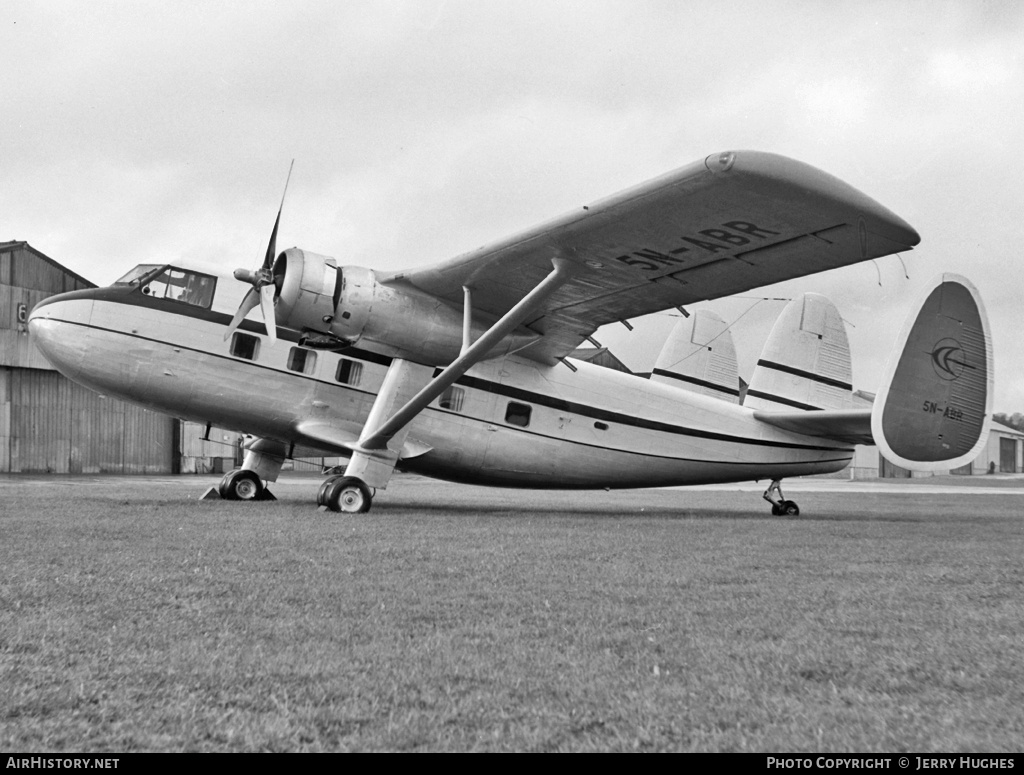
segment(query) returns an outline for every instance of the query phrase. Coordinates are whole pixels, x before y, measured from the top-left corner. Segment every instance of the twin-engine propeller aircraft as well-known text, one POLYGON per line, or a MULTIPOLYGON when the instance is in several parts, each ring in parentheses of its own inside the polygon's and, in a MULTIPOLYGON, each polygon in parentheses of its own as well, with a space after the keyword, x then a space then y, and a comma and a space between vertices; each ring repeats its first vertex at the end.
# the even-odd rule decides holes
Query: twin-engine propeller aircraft
POLYGON ((36 306, 28 323, 38 345, 57 370, 90 388, 186 419, 253 434, 241 468, 225 475, 218 490, 224 499, 261 499, 297 447, 350 458, 343 475, 330 475, 319 489, 318 505, 342 512, 366 512, 374 490, 386 488, 396 467, 448 480, 510 487, 603 489, 769 480, 766 496, 776 514, 800 513, 779 489, 782 477, 837 472, 849 464, 855 443, 875 443, 893 463, 920 469, 952 468, 972 459, 985 442, 993 386, 988 322, 974 287, 949 274, 934 284, 901 333, 873 408, 854 408, 848 343, 839 313, 827 299, 810 293, 791 302, 772 332, 741 404, 731 343, 721 320, 703 313, 670 338, 650 379, 594 365, 576 352, 601 326, 911 249, 920 238, 905 221, 845 183, 806 164, 762 152, 742 151, 717 154, 552 221, 437 265, 384 274, 294 247, 276 255, 277 217, 265 259, 256 271, 237 270, 234 277, 252 285, 234 318, 211 309, 217 277, 172 266, 140 266, 110 287, 55 295, 36 306), (244 319, 260 305, 265 325, 244 319))

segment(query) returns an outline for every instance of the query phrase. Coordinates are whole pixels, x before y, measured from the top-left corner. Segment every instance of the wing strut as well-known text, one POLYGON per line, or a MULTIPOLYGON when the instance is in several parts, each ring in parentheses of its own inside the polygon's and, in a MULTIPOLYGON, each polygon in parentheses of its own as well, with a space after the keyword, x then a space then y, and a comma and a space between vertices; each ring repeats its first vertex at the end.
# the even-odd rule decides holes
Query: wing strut
POLYGON ((462 346, 460 355, 466 352, 471 345, 472 325, 472 292, 470 286, 463 286, 464 297, 463 314, 463 331, 462 346))
POLYGON ((399 401, 415 379, 413 372, 423 368, 400 359, 394 361, 377 397, 344 475, 359 477, 370 487, 385 488, 399 455, 388 448, 388 443, 433 400, 439 396, 479 361, 506 336, 525 321, 542 302, 573 277, 576 265, 564 259, 554 257, 552 271, 484 334, 469 346, 446 368, 417 392, 386 420, 381 421, 390 407, 399 401), (391 370, 395 370, 395 378, 391 379, 391 370))

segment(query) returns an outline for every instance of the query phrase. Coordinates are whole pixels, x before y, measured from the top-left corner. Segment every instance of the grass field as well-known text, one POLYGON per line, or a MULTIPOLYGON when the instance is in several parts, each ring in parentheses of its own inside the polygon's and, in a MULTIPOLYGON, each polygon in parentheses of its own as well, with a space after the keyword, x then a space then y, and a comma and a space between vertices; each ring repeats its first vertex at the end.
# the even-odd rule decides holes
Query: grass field
POLYGON ((317 479, 277 486, 279 503, 197 502, 205 483, 195 479, 39 481, 0 479, 0 749, 20 751, 152 751, 349 750, 1020 751, 1024 733, 1024 495, 935 495, 917 486, 897 495, 801 493, 799 518, 771 517, 755 492, 671 491, 563 493, 493 490, 400 479, 361 517, 319 513, 312 505, 317 479))

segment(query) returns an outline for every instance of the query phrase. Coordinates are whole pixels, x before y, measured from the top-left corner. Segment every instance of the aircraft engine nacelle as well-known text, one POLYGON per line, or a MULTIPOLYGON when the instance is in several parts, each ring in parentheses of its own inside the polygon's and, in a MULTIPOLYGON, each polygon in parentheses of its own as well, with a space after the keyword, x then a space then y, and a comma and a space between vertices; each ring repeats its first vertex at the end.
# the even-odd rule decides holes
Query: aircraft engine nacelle
MULTIPOLYGON (((304 333, 327 334, 350 346, 360 343, 373 342, 390 355, 438 365, 449 363, 459 355, 462 345, 463 313, 441 300, 412 288, 380 283, 371 269, 353 266, 338 267, 335 259, 292 247, 278 257, 273 268, 278 294, 276 307, 278 325, 304 333)), ((539 335, 528 331, 519 331, 502 340, 487 356, 495 357, 513 352, 536 340, 539 335)), ((471 336, 474 340, 485 332, 490 323, 473 320, 471 336)))

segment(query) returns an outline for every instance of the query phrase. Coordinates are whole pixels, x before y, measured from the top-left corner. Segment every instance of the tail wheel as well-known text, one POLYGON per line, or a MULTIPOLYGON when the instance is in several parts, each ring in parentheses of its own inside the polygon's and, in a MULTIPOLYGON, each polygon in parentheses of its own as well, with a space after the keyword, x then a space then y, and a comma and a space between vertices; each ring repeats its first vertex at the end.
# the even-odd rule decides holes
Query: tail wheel
POLYGON ((330 482, 324 492, 323 503, 331 510, 344 513, 364 513, 369 511, 372 503, 372 498, 369 488, 359 478, 342 476, 330 482))
POLYGON ((222 480, 219 487, 221 497, 226 500, 236 500, 249 501, 258 499, 264 490, 262 481, 254 471, 237 469, 228 473, 222 480))

